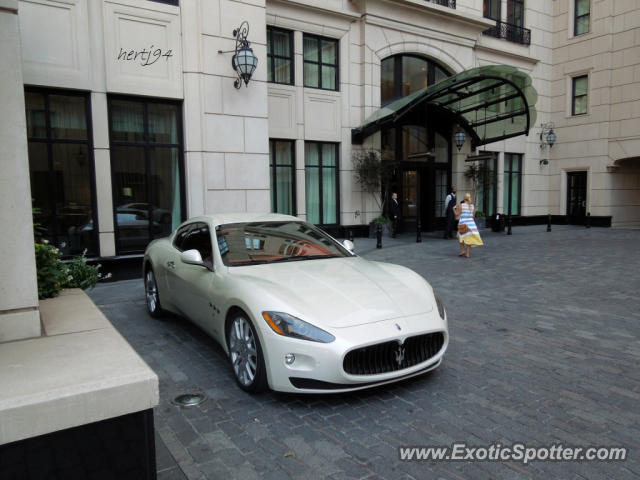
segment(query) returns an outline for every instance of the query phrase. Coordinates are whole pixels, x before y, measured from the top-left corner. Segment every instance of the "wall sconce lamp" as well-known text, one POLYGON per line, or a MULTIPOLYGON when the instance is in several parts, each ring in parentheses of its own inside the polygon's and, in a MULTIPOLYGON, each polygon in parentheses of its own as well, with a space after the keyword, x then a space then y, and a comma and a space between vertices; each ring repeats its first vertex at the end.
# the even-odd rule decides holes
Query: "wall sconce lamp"
POLYGON ((548 159, 541 159, 539 162, 540 166, 546 165, 550 164, 549 163, 548 159))
POLYGON ((250 47, 250 43, 247 39, 249 31, 249 25, 247 21, 243 21, 237 29, 234 29, 232 33, 236 40, 235 50, 227 51, 223 51, 219 50, 218 53, 234 53, 232 60, 232 66, 238 77, 234 82, 235 89, 240 89, 243 81, 247 87, 249 82, 257 66, 258 60, 253 51, 250 47))
POLYGON ((463 130, 459 129, 458 130, 454 136, 454 142, 458 149, 459 152, 466 141, 466 135, 463 130))
POLYGON ((540 148, 543 148, 547 143, 551 149, 555 143, 557 138, 554 129, 554 125, 552 121, 547 123, 542 123, 540 126, 541 130, 539 135, 540 141, 540 148))

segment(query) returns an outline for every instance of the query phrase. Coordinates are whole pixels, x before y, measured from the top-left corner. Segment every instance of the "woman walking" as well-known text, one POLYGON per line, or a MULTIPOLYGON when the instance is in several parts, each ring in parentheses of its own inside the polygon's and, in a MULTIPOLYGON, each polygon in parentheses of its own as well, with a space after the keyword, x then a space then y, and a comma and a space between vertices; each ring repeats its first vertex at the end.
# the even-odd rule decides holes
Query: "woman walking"
POLYGON ((482 246, 483 242, 479 234, 478 229, 474 220, 475 216, 475 209, 473 204, 471 204, 471 197, 469 193, 466 193, 461 204, 453 208, 457 218, 459 216, 458 233, 458 238, 460 245, 460 251, 459 256, 465 256, 466 258, 470 258, 470 251, 471 247, 482 246))

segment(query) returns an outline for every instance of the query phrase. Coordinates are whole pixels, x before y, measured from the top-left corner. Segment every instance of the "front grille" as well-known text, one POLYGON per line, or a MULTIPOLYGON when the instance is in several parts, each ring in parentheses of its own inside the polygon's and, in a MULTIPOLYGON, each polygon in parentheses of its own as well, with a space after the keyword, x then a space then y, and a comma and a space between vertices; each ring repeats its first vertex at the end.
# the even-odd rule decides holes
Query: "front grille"
POLYGON ((444 345, 444 335, 441 331, 407 338, 402 346, 398 341, 391 341, 361 348, 348 352, 343 363, 343 368, 346 373, 354 375, 372 375, 401 370, 424 362, 436 355, 444 345))

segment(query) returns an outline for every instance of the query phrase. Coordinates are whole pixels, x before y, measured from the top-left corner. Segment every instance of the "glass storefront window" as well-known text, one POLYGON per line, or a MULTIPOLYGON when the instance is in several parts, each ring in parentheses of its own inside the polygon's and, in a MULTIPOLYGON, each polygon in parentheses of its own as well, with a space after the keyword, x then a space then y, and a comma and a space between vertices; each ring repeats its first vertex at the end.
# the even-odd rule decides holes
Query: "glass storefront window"
POLYGON ((112 180, 116 237, 116 249, 118 254, 142 252, 152 239, 168 235, 183 221, 183 177, 180 103, 148 100, 109 98, 112 180))
POLYGON ((44 238, 59 248, 64 256, 79 255, 86 249, 89 256, 98 255, 97 234, 95 227, 93 152, 90 137, 88 109, 89 105, 89 95, 37 89, 26 89, 25 96, 32 203, 40 212, 35 219, 45 229, 44 238))

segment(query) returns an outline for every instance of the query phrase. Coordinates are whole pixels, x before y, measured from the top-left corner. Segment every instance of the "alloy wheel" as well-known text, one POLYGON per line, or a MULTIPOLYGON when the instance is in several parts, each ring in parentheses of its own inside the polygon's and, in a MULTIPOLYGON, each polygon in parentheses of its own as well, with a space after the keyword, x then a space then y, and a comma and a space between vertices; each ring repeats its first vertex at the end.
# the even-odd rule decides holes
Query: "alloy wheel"
POLYGON ((147 270, 145 281, 146 297, 148 311, 152 314, 156 313, 159 303, 157 286, 154 274, 152 270, 147 270))
POLYGON ((248 387, 254 382, 256 376, 258 365, 258 355, 256 345, 256 341, 251 327, 246 319, 242 317, 238 317, 233 320, 230 331, 229 343, 231 360, 235 375, 238 380, 243 386, 248 387))

